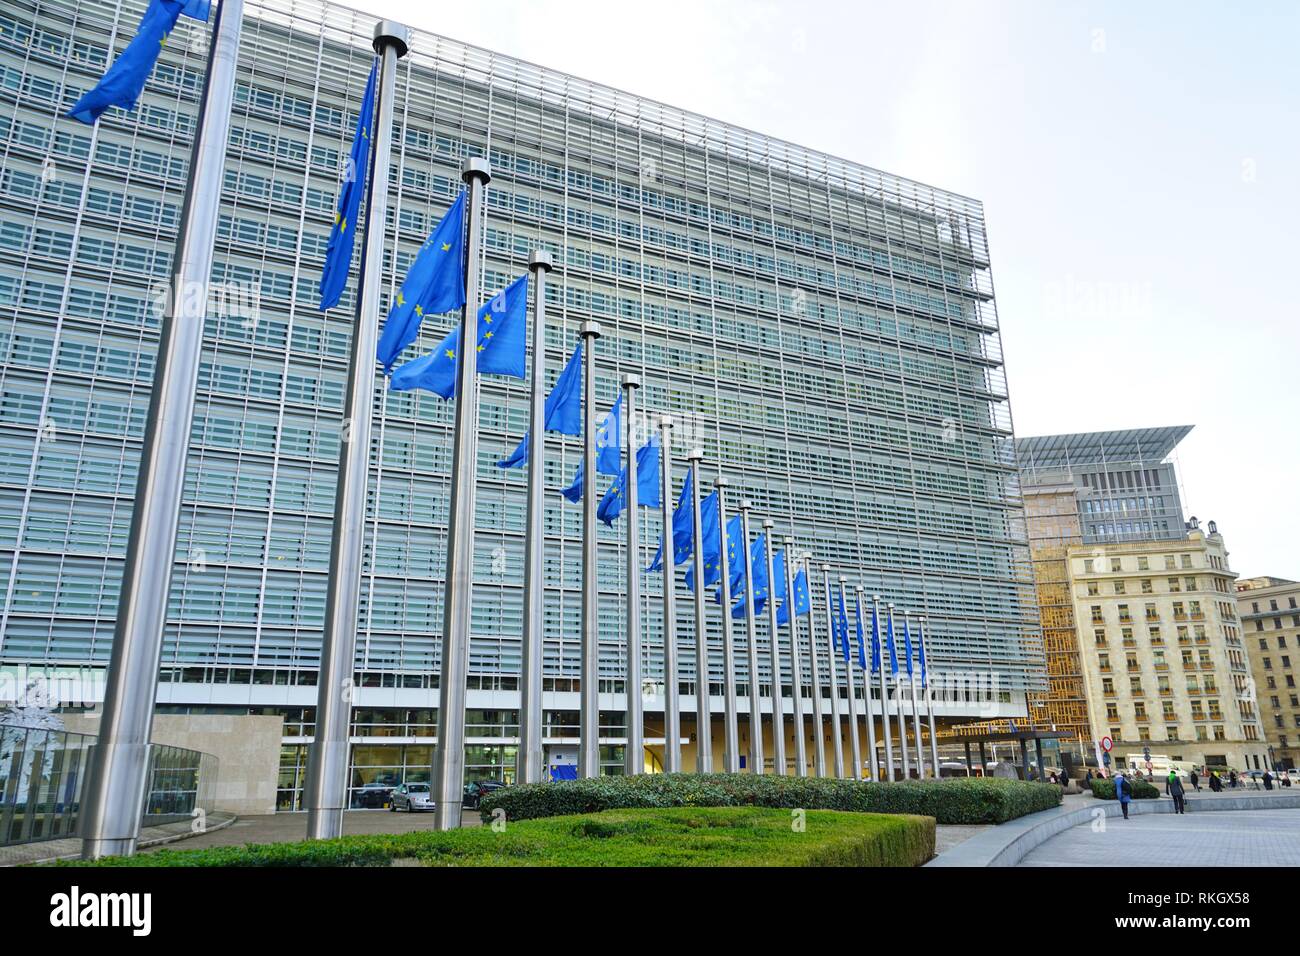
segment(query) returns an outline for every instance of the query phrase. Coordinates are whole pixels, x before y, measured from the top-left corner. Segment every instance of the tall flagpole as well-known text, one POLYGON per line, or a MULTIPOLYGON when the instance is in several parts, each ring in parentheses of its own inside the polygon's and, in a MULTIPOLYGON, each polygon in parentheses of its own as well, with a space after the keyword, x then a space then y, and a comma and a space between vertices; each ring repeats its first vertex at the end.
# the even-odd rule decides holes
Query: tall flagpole
POLYGON ((816 643, 815 602, 812 598, 812 553, 804 552, 800 559, 809 590, 809 659, 812 700, 814 742, 814 775, 821 778, 826 776, 824 705, 822 697, 822 687, 816 643))
MULTIPOLYGON (((932 692, 928 675, 928 656, 927 659, 927 671, 923 678, 923 690, 925 695, 930 741, 930 749, 932 768, 935 779, 941 779, 941 774, 937 746, 937 741, 932 692)), ((927 619, 924 615, 919 618, 921 646, 923 657, 925 652, 925 635, 927 619)))
MULTIPOLYGON (((909 749, 907 739, 907 723, 902 698, 902 683, 901 674, 894 674, 896 715, 899 731, 900 751, 902 767, 902 780, 910 780, 910 768, 909 749)), ((892 622, 894 605, 890 603, 888 607, 890 618, 892 622)), ((895 635, 895 648, 897 644, 897 635, 895 635)))
MULTIPOLYGON (((875 654, 867 654, 864 647, 863 656, 868 662, 862 671, 862 684, 867 735, 868 763, 870 770, 870 776, 873 781, 880 780, 871 685, 870 660, 875 654)), ((857 622, 861 625, 863 586, 859 585, 855 587, 857 622)), ((863 631, 863 642, 868 639, 863 631)))
POLYGON ((640 386, 640 377, 634 374, 625 374, 621 380, 625 396, 625 416, 627 421, 625 502, 627 511, 626 612, 625 718, 626 722, 626 741, 624 759, 625 774, 630 776, 644 773, 644 726, 642 664, 639 486, 636 444, 634 440, 635 420, 635 392, 640 386))
MULTIPOLYGON (((894 772, 892 736, 889 709, 889 698, 885 666, 884 648, 882 646, 879 673, 879 686, 882 704, 882 727, 884 742, 885 779, 891 782, 895 779, 894 772)), ((873 595, 872 599, 874 620, 880 621, 879 612, 880 595, 873 595)), ((892 605, 890 605, 888 621, 888 627, 892 633, 892 605)))
MULTIPOLYGON (((846 616, 844 632, 842 636, 850 658, 845 664, 845 676, 848 695, 848 713, 852 754, 854 765, 851 779, 858 780, 862 777, 862 759, 856 710, 856 695, 852 669, 852 651, 849 640, 846 616)), ((846 576, 839 576, 839 595, 841 604, 845 604, 846 576)))
POLYGON ((727 773, 739 773, 738 712, 736 681, 734 641, 730 610, 731 606, 727 522, 725 495, 729 482, 727 478, 720 476, 715 481, 715 489, 718 495, 718 513, 720 537, 720 549, 719 558, 721 578, 724 684, 724 768, 727 773))
POLYGON ((700 464, 704 456, 703 449, 691 449, 688 457, 692 490, 693 528, 693 546, 694 614, 696 657, 696 773, 711 773, 713 769, 711 730, 710 674, 704 597, 704 565, 702 549, 702 520, 701 509, 700 464))
POLYGON ((466 300, 460 321, 457 363, 443 626, 441 652, 438 735, 434 761, 433 798, 435 802, 435 828, 445 830, 460 827, 464 780, 465 706, 472 617, 473 552, 478 438, 477 351, 468 344, 478 342, 477 323, 486 186, 491 177, 488 161, 475 157, 464 161, 461 178, 468 184, 468 222, 466 248, 466 300))
POLYGON ((793 735, 796 763, 795 772, 798 777, 807 777, 807 758, 804 713, 802 694, 802 671, 794 585, 794 574, 792 566, 796 560, 794 556, 794 539, 786 536, 783 541, 786 558, 784 563, 786 596, 791 651, 790 655, 793 705, 793 735))
POLYGON ((835 613, 833 604, 829 565, 824 564, 820 566, 823 576, 824 601, 827 612, 827 642, 829 654, 828 667, 828 678, 831 691, 833 766, 835 778, 845 777, 841 723, 841 705, 838 690, 837 658, 839 654, 836 646, 835 633, 835 613))
POLYGON ((757 638, 756 616, 753 581, 753 563, 751 549, 750 511, 752 506, 750 500, 742 500, 739 507, 745 544, 743 557, 746 586, 745 607, 747 634, 747 663, 749 675, 749 690, 748 695, 750 735, 749 758, 751 772, 760 775, 764 773, 765 753, 762 724, 757 638))
POLYGON ((582 499, 583 507, 581 649, 580 672, 580 743, 578 759, 578 775, 583 778, 599 777, 599 635, 597 613, 597 587, 595 401, 595 341, 602 335, 599 323, 589 319, 581 325, 584 349, 583 388, 584 417, 583 432, 583 476, 582 499))
POLYGON ((242 23, 243 0, 222 0, 215 17, 207 72, 170 279, 137 478, 133 511, 98 739, 83 797, 81 833, 84 859, 135 853, 147 785, 151 732, 200 357, 205 310, 219 210, 242 23))
MULTIPOLYGON (((917 684, 915 670, 909 655, 909 674, 910 694, 918 775, 918 779, 925 779, 925 761, 921 726, 917 696, 917 684)), ((905 617, 910 619, 910 612, 905 612, 905 617)))
POLYGON ((668 773, 679 773, 682 768, 680 723, 679 674, 676 629, 675 590, 675 548, 673 538, 674 497, 672 491, 671 433, 673 425, 672 416, 664 414, 660 418, 661 506, 663 530, 663 557, 664 709, 664 770, 668 773))
POLYGON ((543 393, 546 368, 545 339, 545 281, 553 265, 548 252, 536 249, 529 258, 534 312, 531 341, 533 358, 530 387, 530 399, 524 582, 524 608, 520 716, 520 738, 517 755, 517 783, 538 783, 543 781, 545 764, 542 735, 544 560, 544 534, 542 525, 544 506, 545 401, 543 393))
POLYGON ((774 574, 774 521, 769 518, 763 520, 765 543, 765 558, 768 583, 768 594, 767 603, 770 643, 771 690, 774 772, 778 775, 786 775, 786 769, 783 694, 783 682, 776 603, 777 586, 774 574))

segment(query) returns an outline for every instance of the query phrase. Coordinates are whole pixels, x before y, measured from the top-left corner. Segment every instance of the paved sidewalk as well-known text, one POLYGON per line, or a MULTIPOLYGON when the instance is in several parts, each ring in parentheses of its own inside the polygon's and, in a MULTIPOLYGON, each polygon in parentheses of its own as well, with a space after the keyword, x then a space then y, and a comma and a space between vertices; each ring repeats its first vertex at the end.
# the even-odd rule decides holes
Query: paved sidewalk
MULTIPOLYGON (((167 848, 177 850, 196 849, 219 846, 240 846, 250 843, 272 843, 301 841, 306 838, 307 815, 303 813, 280 813, 239 817, 233 824, 223 829, 189 838, 167 848)), ((401 833, 434 829, 435 815, 429 812, 413 813, 373 810, 345 811, 344 818, 344 835, 401 833)), ((462 826, 479 826, 481 822, 477 811, 464 811, 462 817, 462 826)))
POLYGON ((1224 813, 1152 814, 1133 815, 1128 821, 1116 816, 1072 828, 1054 836, 1028 853, 1019 866, 1172 866, 1294 866, 1300 863, 1300 809, 1244 810, 1224 813))
MULTIPOLYGON (((78 838, 72 837, 0 847, 0 867, 51 862, 57 860, 79 858, 83 842, 78 838)), ((141 832, 139 841, 141 852, 147 852, 147 848, 154 848, 191 839, 192 821, 186 820, 180 822, 144 827, 141 832)), ((205 836, 212 837, 229 827, 236 818, 231 814, 215 810, 207 818, 210 829, 205 836)))

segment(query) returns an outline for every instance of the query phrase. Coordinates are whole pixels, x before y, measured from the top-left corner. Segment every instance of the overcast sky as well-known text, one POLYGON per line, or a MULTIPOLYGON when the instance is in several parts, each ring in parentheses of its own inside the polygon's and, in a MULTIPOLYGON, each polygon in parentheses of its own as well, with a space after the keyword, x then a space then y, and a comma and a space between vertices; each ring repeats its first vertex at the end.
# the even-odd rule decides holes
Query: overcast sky
POLYGON ((984 204, 1017 435, 1028 435, 1179 424, 1196 426, 1177 452, 1188 514, 1218 521, 1239 574, 1300 578, 1300 427, 1300 309, 1292 288, 1300 278, 1300 4, 1279 0, 1240 5, 1187 2, 943 2, 761 3, 742 0, 442 3, 419 0, 350 0, 376 13, 977 198, 984 204))

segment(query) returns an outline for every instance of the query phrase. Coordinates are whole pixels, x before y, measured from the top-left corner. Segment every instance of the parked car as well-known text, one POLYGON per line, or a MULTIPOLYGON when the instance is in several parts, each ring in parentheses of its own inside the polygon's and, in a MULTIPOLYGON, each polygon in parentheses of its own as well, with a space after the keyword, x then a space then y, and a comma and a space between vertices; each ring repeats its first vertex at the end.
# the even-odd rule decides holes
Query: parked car
POLYGON ((491 792, 504 788, 505 784, 495 780, 473 781, 465 785, 464 806, 468 809, 476 809, 479 805, 483 796, 491 792))
POLYGON ((434 806, 430 786, 426 783, 404 783, 393 789, 390 795, 389 804, 390 811, 405 810, 409 812, 432 810, 434 806))
POLYGON ((382 808, 389 804, 390 794, 394 788, 394 784, 374 783, 363 785, 354 795, 354 803, 357 808, 365 808, 369 809, 382 808))

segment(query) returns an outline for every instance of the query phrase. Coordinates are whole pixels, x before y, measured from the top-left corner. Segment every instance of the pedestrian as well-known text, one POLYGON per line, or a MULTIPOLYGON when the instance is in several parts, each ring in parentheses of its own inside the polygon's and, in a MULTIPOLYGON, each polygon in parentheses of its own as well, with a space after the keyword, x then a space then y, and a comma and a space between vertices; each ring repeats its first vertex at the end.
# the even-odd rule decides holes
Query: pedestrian
POLYGON ((1173 800, 1175 813, 1182 814, 1185 812, 1185 791, 1181 780, 1176 771, 1171 770, 1166 783, 1166 792, 1173 800))
POLYGON ((1268 770, 1265 770, 1262 780, 1263 780, 1263 786, 1265 790, 1270 791, 1273 789, 1273 778, 1271 774, 1268 770))
POLYGON ((1289 776, 1289 771, 1284 769, 1281 774, 1281 786, 1284 788, 1291 788, 1291 780, 1289 776))
POLYGON ((1199 792, 1200 788, 1199 783, 1199 777, 1195 768, 1193 768, 1190 773, 1189 777, 1189 781, 1194 790, 1199 792))
POLYGON ((1236 770, 1230 770, 1229 777, 1229 787, 1235 789, 1238 785, 1238 776, 1236 770))
POLYGON ((1053 771, 1049 773, 1049 779, 1050 783, 1054 784, 1058 783, 1056 773, 1053 771))
POLYGON ((1092 780, 1094 779, 1094 775, 1092 770, 1089 767, 1086 772, 1085 781, 1087 783, 1090 785, 1092 780))
POLYGON ((1116 799, 1120 802, 1123 818, 1127 820, 1129 817, 1129 805, 1132 795, 1132 789, 1130 784, 1122 772, 1117 772, 1115 779, 1115 789, 1116 799))

